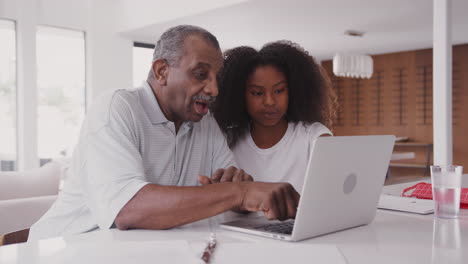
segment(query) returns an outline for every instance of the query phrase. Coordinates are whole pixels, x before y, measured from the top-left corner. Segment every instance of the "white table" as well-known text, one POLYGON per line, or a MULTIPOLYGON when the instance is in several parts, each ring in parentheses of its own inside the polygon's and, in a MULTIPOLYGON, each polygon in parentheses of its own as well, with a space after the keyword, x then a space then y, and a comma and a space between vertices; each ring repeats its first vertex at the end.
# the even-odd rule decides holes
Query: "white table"
MULTIPOLYGON (((371 224, 326 235, 295 243, 302 244, 335 244, 349 263, 369 264, 384 263, 394 264, 407 263, 468 263, 468 210, 462 210, 459 220, 434 219, 433 215, 421 215, 381 210, 378 210, 375 220, 371 224)), ((103 244, 116 243, 120 241, 160 241, 185 240, 189 242, 193 250, 198 252, 209 235, 208 225, 205 221, 185 227, 164 231, 139 230, 121 231, 115 229, 107 230, 100 230, 74 236, 0 247, 0 263, 41 263, 43 256, 58 253, 67 249, 73 251, 74 247, 83 243, 98 243, 103 244)), ((272 243, 289 244, 295 242, 284 242, 220 229, 216 229, 218 241, 221 245, 225 243, 272 243)), ((385 189, 398 189, 397 186, 389 186, 385 189)), ((159 263, 155 260, 147 263, 159 263)), ((84 264, 92 264, 88 262, 84 264)))

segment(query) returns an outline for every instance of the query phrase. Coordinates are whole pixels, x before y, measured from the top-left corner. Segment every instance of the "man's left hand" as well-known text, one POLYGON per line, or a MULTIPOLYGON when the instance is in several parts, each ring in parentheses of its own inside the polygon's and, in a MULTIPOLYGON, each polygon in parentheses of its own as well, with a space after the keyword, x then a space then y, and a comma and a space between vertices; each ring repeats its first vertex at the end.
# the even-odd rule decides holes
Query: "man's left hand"
POLYGON ((201 184, 204 185, 216 183, 230 182, 253 181, 253 179, 251 175, 247 174, 244 170, 232 166, 225 169, 219 169, 210 177, 212 178, 205 176, 199 176, 198 179, 201 184))

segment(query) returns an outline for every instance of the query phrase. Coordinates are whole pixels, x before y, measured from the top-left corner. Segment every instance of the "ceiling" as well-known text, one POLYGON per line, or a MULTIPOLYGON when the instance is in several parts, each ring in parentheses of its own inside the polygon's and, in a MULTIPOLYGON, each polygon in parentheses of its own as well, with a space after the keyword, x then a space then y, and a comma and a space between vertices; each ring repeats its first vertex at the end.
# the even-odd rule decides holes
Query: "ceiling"
MULTIPOLYGON (((217 1, 213 6, 213 0, 202 0, 198 2, 202 7, 193 8, 193 1, 187 6, 176 0, 168 9, 172 12, 165 12, 165 6, 158 1, 146 19, 140 19, 142 23, 133 23, 132 28, 121 31, 124 36, 139 42, 153 43, 169 27, 180 24, 192 24, 204 27, 216 35, 223 49, 227 49, 241 45, 247 45, 259 48, 265 43, 281 39, 293 40, 301 45, 319 60, 330 59, 337 52, 356 52, 370 54, 378 54, 432 47, 432 18, 433 0, 427 0, 301 0, 227 0, 223 6, 222 1, 217 1), (348 28, 365 32, 364 37, 351 37, 343 34, 348 28)), ((468 0, 452 0, 452 39, 454 44, 468 43, 468 0)), ((142 15, 136 11, 141 8, 135 5, 135 1, 128 0, 134 8, 126 8, 126 17, 142 15)))

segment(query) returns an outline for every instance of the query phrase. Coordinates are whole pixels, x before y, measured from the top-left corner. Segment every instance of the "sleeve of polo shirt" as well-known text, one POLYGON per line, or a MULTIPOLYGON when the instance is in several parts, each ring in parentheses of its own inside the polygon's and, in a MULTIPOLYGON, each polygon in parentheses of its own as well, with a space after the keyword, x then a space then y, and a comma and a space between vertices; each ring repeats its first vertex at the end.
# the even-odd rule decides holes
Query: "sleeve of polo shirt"
POLYGON ((225 137, 214 119, 213 120, 212 127, 213 127, 212 131, 214 139, 213 140, 214 145, 213 148, 214 153, 213 154, 213 164, 211 174, 213 174, 217 169, 222 168, 226 168, 232 166, 237 166, 232 152, 228 145, 225 137))
POLYGON ((86 202, 96 222, 101 229, 107 229, 112 226, 117 215, 120 211, 139 190, 148 183, 145 179, 141 155, 139 151, 137 134, 135 131, 135 124, 129 104, 123 96, 118 93, 115 93, 109 105, 108 112, 104 113, 105 125, 89 135, 87 139, 88 143, 85 151, 86 159, 84 171, 86 177, 83 177, 83 184, 86 202))

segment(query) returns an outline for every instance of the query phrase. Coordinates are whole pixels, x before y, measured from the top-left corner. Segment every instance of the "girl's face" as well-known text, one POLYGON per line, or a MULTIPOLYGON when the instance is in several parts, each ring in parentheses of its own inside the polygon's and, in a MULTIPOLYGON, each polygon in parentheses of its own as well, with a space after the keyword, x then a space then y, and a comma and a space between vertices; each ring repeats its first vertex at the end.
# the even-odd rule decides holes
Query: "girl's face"
POLYGON ((247 111, 255 125, 268 126, 275 126, 281 121, 285 120, 286 113, 288 108, 288 84, 285 74, 272 65, 258 66, 248 78, 245 93, 247 111))

